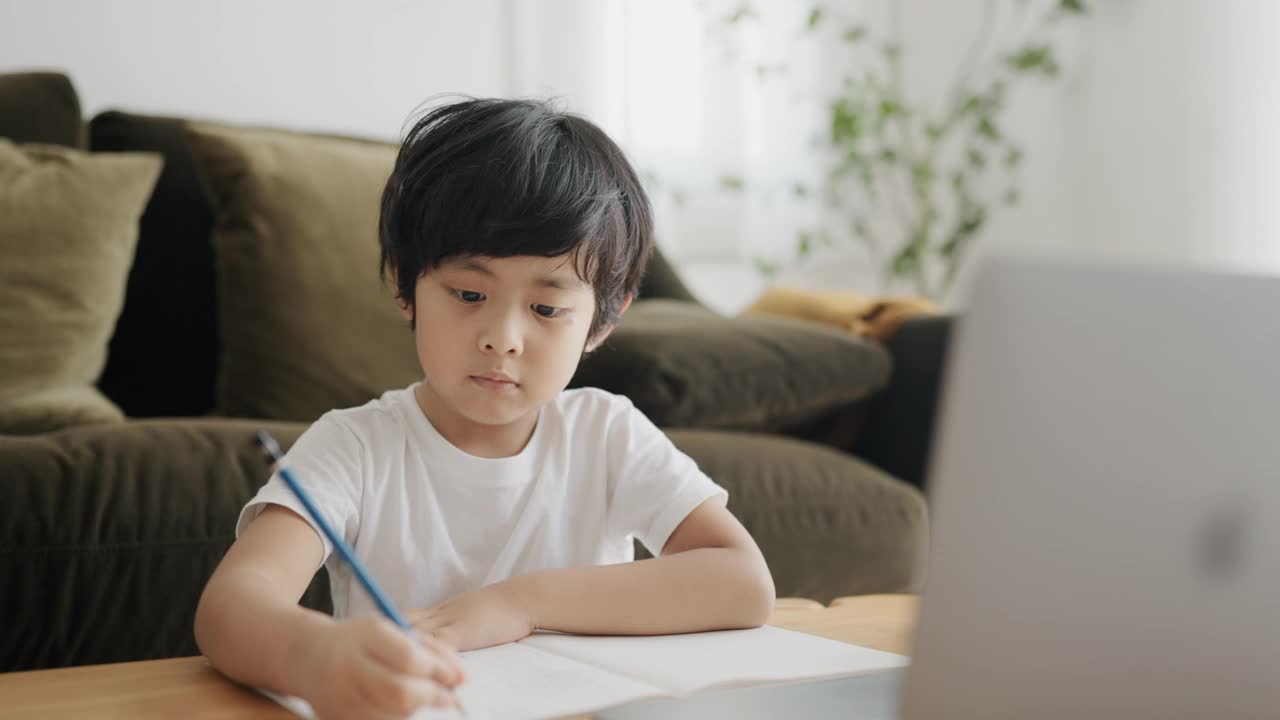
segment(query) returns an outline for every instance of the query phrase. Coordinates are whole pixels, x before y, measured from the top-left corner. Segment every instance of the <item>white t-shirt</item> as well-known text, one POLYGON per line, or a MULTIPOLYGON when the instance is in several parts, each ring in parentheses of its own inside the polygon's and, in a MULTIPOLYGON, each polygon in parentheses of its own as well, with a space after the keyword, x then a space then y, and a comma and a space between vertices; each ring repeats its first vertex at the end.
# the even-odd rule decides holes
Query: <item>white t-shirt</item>
MULTIPOLYGON (((301 435, 284 460, 329 523, 344 538, 398 608, 430 607, 458 594, 541 569, 622 563, 634 560, 633 536, 657 556, 678 524, 705 499, 728 496, 626 398, 595 389, 564 390, 541 410, 532 437, 519 455, 496 459, 477 458, 460 450, 440 435, 420 410, 412 387, 388 392, 364 406, 326 413, 301 435)), ((377 609, 317 527, 323 543, 337 618, 371 614, 377 609)), ((278 474, 272 476, 240 514, 237 535, 269 504, 283 505, 312 521, 278 474)))

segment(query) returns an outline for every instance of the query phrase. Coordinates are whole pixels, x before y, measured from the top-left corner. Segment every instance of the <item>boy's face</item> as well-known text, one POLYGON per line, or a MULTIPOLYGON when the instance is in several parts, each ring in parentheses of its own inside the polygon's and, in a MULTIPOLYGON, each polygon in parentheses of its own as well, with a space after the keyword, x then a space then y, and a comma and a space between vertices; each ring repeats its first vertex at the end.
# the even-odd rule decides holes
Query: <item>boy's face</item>
MULTIPOLYGON (((537 410, 567 386, 585 349, 595 308, 593 289, 579 278, 569 257, 518 256, 505 258, 466 256, 452 258, 419 278, 415 289, 417 351, 429 391, 439 403, 434 403, 452 417, 431 419, 448 422, 467 421, 484 425, 505 425, 534 418, 537 410)), ((406 317, 415 317, 414 310, 401 306, 406 317)))

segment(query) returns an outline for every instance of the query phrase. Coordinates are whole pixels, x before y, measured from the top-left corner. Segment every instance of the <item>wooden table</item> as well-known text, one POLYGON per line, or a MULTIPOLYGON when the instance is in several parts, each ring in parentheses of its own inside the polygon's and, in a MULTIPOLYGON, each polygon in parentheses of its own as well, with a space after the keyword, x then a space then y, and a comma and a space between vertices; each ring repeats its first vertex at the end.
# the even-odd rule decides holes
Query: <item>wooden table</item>
MULTIPOLYGON (((289 720, 295 716, 261 695, 230 682, 214 671, 203 657, 184 658, 0 674, 0 718, 43 718, 52 719, 92 717, 97 719, 174 718, 201 720, 240 718, 289 720)), ((908 654, 917 608, 916 597, 903 595, 879 595, 839 598, 826 608, 812 600, 781 598, 769 624, 881 650, 908 654)))

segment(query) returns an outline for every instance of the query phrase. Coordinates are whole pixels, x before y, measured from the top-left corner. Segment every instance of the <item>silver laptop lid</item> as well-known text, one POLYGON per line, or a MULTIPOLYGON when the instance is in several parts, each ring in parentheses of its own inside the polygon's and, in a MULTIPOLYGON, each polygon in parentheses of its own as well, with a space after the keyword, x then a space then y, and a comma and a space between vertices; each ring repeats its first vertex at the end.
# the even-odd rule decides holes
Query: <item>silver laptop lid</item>
POLYGON ((1009 258, 991 262, 980 273, 950 358, 937 448, 931 465, 932 553, 915 653, 904 700, 905 719, 1280 717, 1280 279, 1181 270, 1009 258))

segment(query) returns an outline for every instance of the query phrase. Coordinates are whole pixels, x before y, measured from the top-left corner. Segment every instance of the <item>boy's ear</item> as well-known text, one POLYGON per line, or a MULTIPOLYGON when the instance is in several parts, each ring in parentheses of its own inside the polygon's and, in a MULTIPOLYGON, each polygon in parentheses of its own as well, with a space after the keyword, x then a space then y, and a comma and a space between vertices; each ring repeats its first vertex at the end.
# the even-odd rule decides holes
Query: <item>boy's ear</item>
MULTIPOLYGON (((588 343, 585 349, 585 353, 590 353, 600 346, 607 338, 615 328, 615 324, 607 324, 600 329, 596 334, 588 343)), ((620 319, 632 302, 633 296, 629 294, 624 299, 618 313, 620 319)))
POLYGON ((411 304, 399 295, 399 289, 398 276, 396 271, 393 269, 389 271, 390 282, 392 290, 393 298, 405 319, 411 322, 414 320, 414 310, 411 304))

